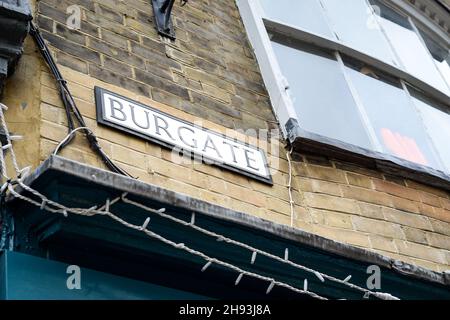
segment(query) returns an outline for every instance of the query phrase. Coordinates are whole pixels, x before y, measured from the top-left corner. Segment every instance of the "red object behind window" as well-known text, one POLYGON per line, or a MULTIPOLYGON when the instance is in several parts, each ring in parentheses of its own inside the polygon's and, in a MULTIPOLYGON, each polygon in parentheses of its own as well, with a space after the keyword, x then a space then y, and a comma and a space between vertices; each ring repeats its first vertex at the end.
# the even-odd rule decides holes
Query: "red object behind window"
POLYGON ((420 164, 424 165, 428 165, 428 161, 420 149, 415 140, 407 136, 404 136, 397 132, 393 132, 389 129, 385 128, 381 128, 381 133, 384 143, 388 149, 392 152, 397 156, 410 161, 420 164))

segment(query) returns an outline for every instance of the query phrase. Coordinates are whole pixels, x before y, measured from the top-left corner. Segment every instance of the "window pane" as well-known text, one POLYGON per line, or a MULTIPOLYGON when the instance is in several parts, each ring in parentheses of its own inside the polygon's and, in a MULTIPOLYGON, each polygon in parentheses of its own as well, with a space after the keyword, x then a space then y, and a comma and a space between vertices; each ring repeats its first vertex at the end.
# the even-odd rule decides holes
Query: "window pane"
MULTIPOLYGON (((291 97, 298 115, 298 119, 302 129, 366 148, 372 148, 360 118, 358 111, 338 63, 332 55, 317 51, 309 47, 297 46, 298 49, 276 42, 272 42, 273 47, 283 74, 289 82, 291 97)), ((273 41, 280 41, 274 38, 273 41)))
POLYGON ((419 37, 413 29, 407 18, 403 16, 376 0, 369 0, 375 5, 379 7, 378 13, 380 14, 379 22, 382 26, 401 61, 406 70, 413 75, 426 82, 437 89, 450 95, 450 93, 443 79, 440 75, 427 49, 424 45, 419 37))
POLYGON ((368 4, 365 0, 346 0, 344 5, 343 0, 321 0, 326 9, 326 13, 330 19, 331 25, 335 32, 343 43, 357 50, 361 51, 387 63, 398 66, 391 48, 388 42, 377 23, 376 18, 368 4))
POLYGON ((395 79, 391 79, 377 71, 366 66, 352 61, 346 69, 354 86, 362 102, 381 145, 386 153, 420 164, 440 169, 439 163, 434 156, 432 146, 422 124, 418 114, 415 110, 406 93, 401 87, 399 82, 395 79))
POLYGON ((306 31, 314 33, 328 38, 335 39, 329 28, 321 7, 318 0, 259 0, 264 10, 265 16, 272 19, 297 27, 306 31))
POLYGON ((449 86, 450 86, 450 50, 444 47, 434 40, 429 36, 425 32, 421 31, 422 38, 423 38, 439 70, 449 86))
POLYGON ((447 106, 447 111, 444 111, 445 107, 438 108, 436 104, 425 98, 419 94, 413 92, 413 99, 415 104, 418 109, 427 129, 428 133, 433 141, 435 146, 448 174, 450 174, 450 113, 447 106))

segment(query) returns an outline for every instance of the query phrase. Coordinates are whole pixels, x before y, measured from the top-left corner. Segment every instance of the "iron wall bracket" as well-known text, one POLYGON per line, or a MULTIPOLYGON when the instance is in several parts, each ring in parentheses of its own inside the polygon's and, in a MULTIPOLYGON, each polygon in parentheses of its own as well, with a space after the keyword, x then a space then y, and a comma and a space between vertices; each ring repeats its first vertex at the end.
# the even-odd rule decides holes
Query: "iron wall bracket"
POLYGON ((0 0, 0 81, 0 98, 6 78, 12 74, 23 51, 23 42, 29 30, 29 23, 32 18, 30 9, 28 4, 28 0, 0 0))
MULTIPOLYGON (((154 13, 154 18, 158 32, 162 36, 175 40, 175 34, 172 21, 171 16, 172 11, 175 0, 152 0, 153 11, 154 13)), ((181 0, 181 5, 184 6, 187 2, 187 0, 181 0)))

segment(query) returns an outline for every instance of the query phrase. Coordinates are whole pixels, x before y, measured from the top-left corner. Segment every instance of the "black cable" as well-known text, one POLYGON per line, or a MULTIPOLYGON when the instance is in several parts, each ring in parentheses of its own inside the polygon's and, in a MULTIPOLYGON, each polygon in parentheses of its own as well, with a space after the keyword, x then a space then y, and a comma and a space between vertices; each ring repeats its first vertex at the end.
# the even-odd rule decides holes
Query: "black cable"
MULTIPOLYGON (((75 122, 72 116, 74 116, 80 127, 87 127, 82 115, 77 107, 73 97, 71 94, 67 84, 59 70, 37 26, 31 23, 30 29, 30 33, 34 39, 44 59, 49 67, 51 72, 56 79, 59 93, 64 106, 68 122, 68 133, 70 136, 60 147, 61 150, 73 140, 74 136, 72 132, 75 128, 75 122)), ((128 173, 116 165, 104 152, 98 142, 97 138, 91 131, 84 129, 87 139, 92 150, 97 153, 108 168, 113 171, 120 174, 131 177, 128 173)))

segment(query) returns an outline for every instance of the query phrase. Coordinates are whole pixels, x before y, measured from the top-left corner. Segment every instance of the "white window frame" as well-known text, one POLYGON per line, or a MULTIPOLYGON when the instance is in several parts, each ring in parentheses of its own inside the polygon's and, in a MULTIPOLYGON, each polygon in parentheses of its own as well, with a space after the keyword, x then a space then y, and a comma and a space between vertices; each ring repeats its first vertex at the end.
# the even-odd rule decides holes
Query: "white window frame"
MULTIPOLYGON (((409 73, 403 70, 344 44, 337 40, 333 40, 271 19, 264 18, 263 10, 257 0, 237 0, 237 4, 241 14, 243 22, 259 63, 260 69, 276 115, 281 125, 283 133, 287 135, 285 125, 290 118, 297 118, 294 106, 289 96, 289 85, 282 73, 276 57, 273 51, 268 33, 271 29, 290 38, 313 44, 321 48, 340 52, 368 64, 409 83, 425 92, 438 101, 447 105, 450 100, 450 96, 437 89, 409 73)), ((444 39, 441 43, 450 43, 450 37, 414 9, 400 0, 391 0, 387 5, 396 6, 406 14, 414 14, 422 25, 429 29, 440 38, 444 39)))

